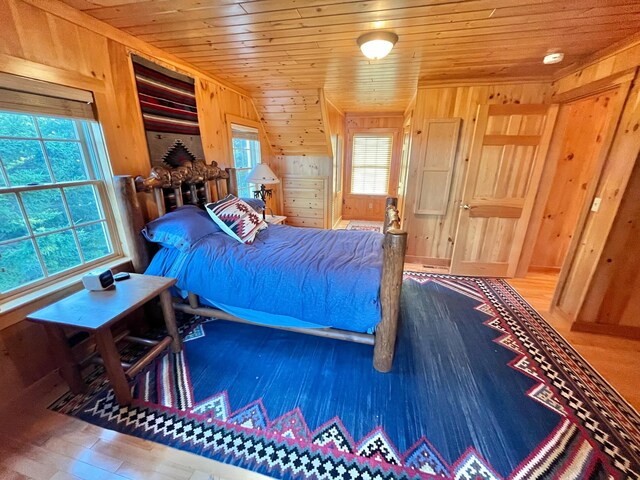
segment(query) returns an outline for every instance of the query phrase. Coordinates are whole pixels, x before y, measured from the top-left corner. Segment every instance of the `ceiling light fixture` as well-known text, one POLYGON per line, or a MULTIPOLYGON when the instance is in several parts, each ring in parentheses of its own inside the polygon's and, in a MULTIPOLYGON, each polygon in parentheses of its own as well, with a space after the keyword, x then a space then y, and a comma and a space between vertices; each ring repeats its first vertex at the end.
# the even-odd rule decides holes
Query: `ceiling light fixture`
POLYGON ((556 53, 551 53, 546 55, 543 59, 543 63, 548 65, 551 64, 556 64, 562 62, 564 58, 564 53, 560 52, 554 52, 556 53))
POLYGON ((363 54, 368 58, 374 60, 381 59, 388 55, 395 44, 398 40, 398 37, 395 33, 383 31, 375 31, 361 35, 358 39, 357 42, 363 54))

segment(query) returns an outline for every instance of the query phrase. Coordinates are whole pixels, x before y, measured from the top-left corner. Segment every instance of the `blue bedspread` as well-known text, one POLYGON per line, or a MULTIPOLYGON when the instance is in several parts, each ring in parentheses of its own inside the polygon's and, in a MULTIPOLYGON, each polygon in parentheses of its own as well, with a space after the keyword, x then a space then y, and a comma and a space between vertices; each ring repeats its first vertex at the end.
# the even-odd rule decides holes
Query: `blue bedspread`
POLYGON ((146 273, 177 278, 177 287, 195 293, 216 305, 234 307, 290 317, 314 324, 359 332, 371 331, 381 318, 379 291, 382 270, 382 234, 372 232, 297 228, 280 225, 272 225, 260 233, 253 245, 244 245, 221 232, 208 235, 197 242, 189 251, 184 253, 172 248, 162 248, 154 257, 146 273))

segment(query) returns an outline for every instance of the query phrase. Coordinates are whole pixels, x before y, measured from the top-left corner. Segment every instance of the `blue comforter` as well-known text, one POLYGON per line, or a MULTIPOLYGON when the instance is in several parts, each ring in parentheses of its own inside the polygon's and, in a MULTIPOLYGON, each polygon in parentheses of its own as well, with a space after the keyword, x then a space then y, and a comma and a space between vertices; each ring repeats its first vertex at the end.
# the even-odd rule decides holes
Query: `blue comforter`
MULTIPOLYGON (((326 326, 358 332, 371 331, 380 320, 381 314, 379 292, 382 269, 382 234, 372 232, 297 228, 280 225, 270 225, 268 229, 260 232, 253 245, 243 245, 220 231, 203 237, 186 252, 171 248, 162 248, 154 257, 146 273, 177 278, 177 287, 197 294, 211 303, 233 313, 243 309, 271 315, 290 317, 319 326, 326 326)), ((265 323, 275 323, 265 317, 265 323)))

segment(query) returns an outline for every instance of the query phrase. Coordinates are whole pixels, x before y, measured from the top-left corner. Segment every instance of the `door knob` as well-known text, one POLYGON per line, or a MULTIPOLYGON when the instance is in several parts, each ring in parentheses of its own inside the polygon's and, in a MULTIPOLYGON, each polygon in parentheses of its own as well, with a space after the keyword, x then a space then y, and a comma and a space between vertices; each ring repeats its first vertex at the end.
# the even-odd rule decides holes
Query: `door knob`
POLYGON ((470 210, 471 208, 472 207, 468 204, 464 204, 460 205, 460 208, 467 210, 470 210))

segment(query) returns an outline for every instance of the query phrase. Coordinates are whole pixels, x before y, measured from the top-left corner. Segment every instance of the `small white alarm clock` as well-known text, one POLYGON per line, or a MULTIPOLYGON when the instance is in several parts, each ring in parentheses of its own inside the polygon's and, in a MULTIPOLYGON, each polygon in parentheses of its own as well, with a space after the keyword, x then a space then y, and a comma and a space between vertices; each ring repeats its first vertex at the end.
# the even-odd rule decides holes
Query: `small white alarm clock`
POLYGON ((82 281, 84 288, 90 291, 96 291, 105 290, 111 287, 114 283, 114 278, 112 273, 110 269, 105 270, 96 270, 88 273, 82 277, 82 281))

